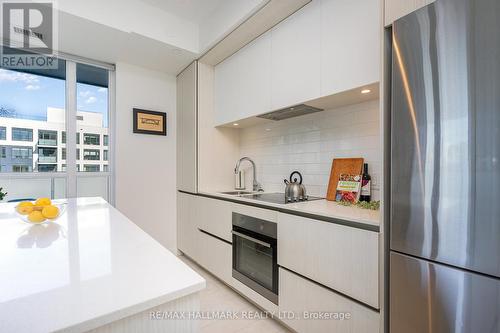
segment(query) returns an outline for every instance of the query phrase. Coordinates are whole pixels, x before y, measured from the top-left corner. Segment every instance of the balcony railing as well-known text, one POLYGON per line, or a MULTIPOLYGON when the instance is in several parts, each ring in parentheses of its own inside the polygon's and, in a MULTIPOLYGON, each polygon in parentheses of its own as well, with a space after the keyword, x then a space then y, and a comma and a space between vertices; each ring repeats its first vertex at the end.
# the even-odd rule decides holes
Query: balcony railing
POLYGON ((39 156, 38 158, 38 162, 41 163, 57 163, 57 157, 55 156, 39 156))
POLYGON ((45 146, 57 146, 57 140, 55 139, 39 139, 38 141, 38 145, 45 146))

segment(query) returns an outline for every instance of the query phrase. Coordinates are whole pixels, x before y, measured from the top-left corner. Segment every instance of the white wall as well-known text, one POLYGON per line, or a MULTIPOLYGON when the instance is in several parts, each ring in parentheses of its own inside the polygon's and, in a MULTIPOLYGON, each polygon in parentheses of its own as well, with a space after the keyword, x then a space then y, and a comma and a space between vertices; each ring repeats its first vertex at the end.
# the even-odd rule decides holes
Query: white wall
POLYGON ((116 207, 136 224, 171 251, 176 251, 176 113, 176 77, 123 63, 116 63, 116 153, 116 207), (132 133, 132 111, 134 107, 167 113, 167 136, 136 134, 132 133))
MULTIPOLYGON (((283 178, 288 178, 292 171, 297 170, 301 172, 309 195, 326 196, 332 162, 333 158, 363 157, 369 165, 369 172, 372 177, 373 200, 379 200, 379 182, 381 171, 381 162, 379 116, 379 100, 372 101, 285 120, 263 124, 241 130, 240 139, 240 156, 250 156, 256 163, 258 172, 257 177, 267 191, 284 192, 283 178)), ((251 170, 246 171, 246 181, 247 189, 251 188, 251 170)))

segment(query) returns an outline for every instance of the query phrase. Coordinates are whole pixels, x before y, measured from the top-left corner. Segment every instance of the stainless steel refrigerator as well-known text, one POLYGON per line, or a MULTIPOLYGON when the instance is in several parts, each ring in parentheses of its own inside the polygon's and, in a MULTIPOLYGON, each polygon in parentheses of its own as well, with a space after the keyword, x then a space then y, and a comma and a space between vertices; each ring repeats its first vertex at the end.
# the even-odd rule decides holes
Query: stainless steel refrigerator
POLYGON ((400 19, 393 24, 392 53, 390 216, 389 302, 390 333, 460 332, 485 333, 500 333, 500 0, 437 0, 436 2, 400 19))

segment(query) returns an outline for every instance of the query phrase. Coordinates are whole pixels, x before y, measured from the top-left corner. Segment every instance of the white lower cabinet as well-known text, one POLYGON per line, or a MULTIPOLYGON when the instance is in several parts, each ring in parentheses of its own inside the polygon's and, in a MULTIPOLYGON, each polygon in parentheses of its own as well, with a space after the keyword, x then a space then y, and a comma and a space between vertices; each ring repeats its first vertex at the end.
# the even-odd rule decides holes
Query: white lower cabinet
POLYGON ((367 304, 375 308, 379 308, 378 280, 378 265, 379 233, 332 223, 325 222, 288 214, 278 213, 278 264, 330 288, 367 304))
POLYGON ((220 200, 199 196, 197 196, 195 205, 190 208, 195 211, 200 229, 202 229, 229 242, 232 242, 232 236, 231 232, 232 228, 232 214, 231 203, 226 201, 220 200))
POLYGON ((330 290, 297 275, 284 269, 280 268, 279 309, 282 319, 288 326, 300 333, 329 333, 333 332, 352 333, 371 333, 379 331, 379 313, 330 290), (317 317, 323 315, 323 320, 317 317), (327 316, 332 319, 324 319, 327 316))
POLYGON ((225 239, 230 238, 231 232, 231 204, 227 202, 179 192, 178 197, 178 249, 198 263, 213 274, 228 284, 231 282, 232 262, 232 245, 217 238, 212 235, 225 239), (202 232, 202 230, 210 234, 202 232))
POLYGON ((200 248, 198 263, 210 272, 226 283, 230 284, 232 277, 232 246, 229 244, 199 230, 199 250, 200 248))
POLYGON ((337 224, 282 213, 269 209, 258 208, 190 194, 178 193, 178 248, 210 272, 267 311, 275 312, 279 310, 283 321, 297 332, 346 332, 359 333, 379 331, 378 292, 378 249, 379 233, 337 224), (279 305, 274 304, 250 288, 232 277, 232 247, 231 242, 232 216, 233 212, 277 223, 278 234, 279 294, 279 305), (329 316, 344 316, 344 318, 324 319, 313 318, 322 314, 329 316), (286 314, 290 313, 300 317, 292 319, 286 314), (310 314, 311 318, 304 318, 304 314, 310 314))
POLYGON ((178 249, 188 256, 195 260, 198 260, 198 227, 194 209, 197 197, 189 194, 178 192, 177 195, 177 245, 178 249))

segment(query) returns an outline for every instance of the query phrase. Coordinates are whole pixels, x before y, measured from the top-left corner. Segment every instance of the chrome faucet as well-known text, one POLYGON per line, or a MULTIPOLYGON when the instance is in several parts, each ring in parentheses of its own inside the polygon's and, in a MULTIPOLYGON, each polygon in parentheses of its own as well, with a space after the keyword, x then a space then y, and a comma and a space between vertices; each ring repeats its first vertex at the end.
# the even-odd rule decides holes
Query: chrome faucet
POLYGON ((264 191, 261 184, 257 181, 256 172, 256 166, 254 161, 248 157, 241 157, 243 158, 239 159, 234 170, 235 174, 238 174, 240 168, 241 162, 245 161, 245 160, 251 163, 252 164, 253 172, 253 191, 264 191))

